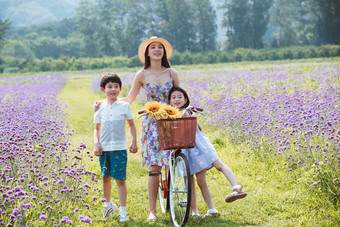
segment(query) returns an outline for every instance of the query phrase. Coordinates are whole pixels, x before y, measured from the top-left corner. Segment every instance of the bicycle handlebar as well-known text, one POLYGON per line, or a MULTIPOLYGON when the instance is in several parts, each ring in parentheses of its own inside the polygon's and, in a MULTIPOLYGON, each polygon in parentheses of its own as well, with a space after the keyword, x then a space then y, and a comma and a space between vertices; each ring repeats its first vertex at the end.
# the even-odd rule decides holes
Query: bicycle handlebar
MULTIPOLYGON (((194 112, 201 112, 204 110, 201 108, 193 106, 189 106, 189 107, 186 108, 189 109, 193 111, 194 112)), ((139 116, 140 115, 147 112, 146 111, 145 109, 143 110, 138 111, 139 116)))

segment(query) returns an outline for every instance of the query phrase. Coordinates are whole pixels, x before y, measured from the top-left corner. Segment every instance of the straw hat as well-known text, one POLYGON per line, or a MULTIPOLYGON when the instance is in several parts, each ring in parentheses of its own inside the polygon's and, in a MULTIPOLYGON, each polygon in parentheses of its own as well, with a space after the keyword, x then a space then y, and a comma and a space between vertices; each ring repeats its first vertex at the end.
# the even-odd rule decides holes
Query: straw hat
POLYGON ((138 56, 140 60, 144 65, 145 61, 145 53, 146 49, 150 43, 157 42, 161 43, 164 47, 166 51, 167 57, 169 59, 171 57, 173 49, 170 43, 166 40, 162 38, 159 38, 155 36, 153 36, 148 39, 143 41, 140 45, 138 51, 138 56))

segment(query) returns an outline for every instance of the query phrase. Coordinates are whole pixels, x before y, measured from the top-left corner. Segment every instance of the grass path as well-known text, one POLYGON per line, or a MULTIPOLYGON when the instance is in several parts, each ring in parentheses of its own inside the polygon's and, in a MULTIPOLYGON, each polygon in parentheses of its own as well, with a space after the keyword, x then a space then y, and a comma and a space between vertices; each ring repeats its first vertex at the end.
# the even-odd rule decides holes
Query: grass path
MULTIPOLYGON (((244 187, 248 194, 246 198, 230 204, 224 203, 224 198, 230 191, 230 185, 220 172, 214 169, 207 172, 207 179, 215 207, 219 212, 219 218, 196 219, 190 218, 187 226, 331 226, 335 223, 339 223, 339 209, 330 208, 326 202, 322 207, 314 205, 321 203, 295 186, 279 184, 286 177, 275 172, 275 168, 261 162, 251 163, 246 161, 246 155, 239 152, 243 147, 234 147, 225 142, 225 138, 219 138, 219 132, 205 133, 213 142, 222 161, 232 169, 237 179, 244 187)), ((101 95, 92 91, 90 87, 93 78, 89 76, 78 76, 71 78, 59 94, 62 101, 68 105, 67 109, 69 113, 69 126, 78 132, 71 138, 71 145, 75 146, 85 142, 88 151, 93 152, 93 117, 92 104, 96 100, 104 99, 101 95)), ((172 226, 169 213, 161 214, 158 206, 158 221, 152 225, 146 222, 148 215, 147 180, 147 169, 141 166, 140 147, 138 153, 128 155, 127 179, 128 195, 127 207, 130 220, 127 226, 172 226)), ((101 219, 102 208, 100 204, 90 210, 93 226, 115 226, 120 225, 117 212, 114 218, 105 223, 101 219)), ((137 115, 137 111, 143 107, 135 101, 132 107, 139 136, 141 122, 137 115)), ((89 160, 87 164, 88 169, 95 172, 100 176, 100 170, 97 158, 93 162, 89 160)), ((200 214, 204 214, 207 209, 200 193, 198 193, 198 202, 200 214)), ((118 205, 118 197, 116 185, 113 181, 112 197, 114 202, 118 205)), ((95 196, 102 199, 102 190, 99 190, 95 196)), ((101 181, 98 181, 96 187, 101 189, 101 181)))

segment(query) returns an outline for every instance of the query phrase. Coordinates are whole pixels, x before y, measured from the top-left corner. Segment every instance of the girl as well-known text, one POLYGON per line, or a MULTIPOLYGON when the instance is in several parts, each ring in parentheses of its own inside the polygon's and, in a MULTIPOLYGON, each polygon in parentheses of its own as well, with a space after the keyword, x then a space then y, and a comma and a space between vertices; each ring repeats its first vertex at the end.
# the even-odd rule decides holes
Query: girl
MULTIPOLYGON (((148 102, 155 101, 166 103, 169 90, 174 86, 179 86, 179 78, 176 70, 172 69, 168 61, 172 53, 172 46, 167 40, 156 37, 151 37, 140 44, 138 51, 138 56, 144 67, 136 73, 131 90, 129 92, 127 97, 120 99, 131 104, 137 96, 141 88, 144 88, 146 96, 148 102)), ((142 119, 141 141, 142 165, 149 168, 148 184, 149 214, 148 221, 156 221, 156 205, 158 190, 158 177, 157 173, 161 172, 162 166, 168 166, 168 159, 171 152, 161 150, 157 128, 153 117, 147 115, 142 119)), ((98 104, 94 108, 96 111, 98 104)))
MULTIPOLYGON (((191 204, 193 216, 200 217, 197 206, 193 174, 196 174, 197 183, 200 188, 203 198, 207 205, 209 210, 205 216, 216 216, 218 212, 214 207, 212 201, 211 195, 207 185, 206 178, 206 171, 213 167, 222 172, 231 184, 232 188, 232 192, 226 197, 225 201, 229 203, 234 201, 238 199, 244 198, 247 194, 243 190, 241 185, 237 185, 237 183, 234 175, 230 168, 227 167, 219 158, 213 146, 207 137, 203 133, 198 127, 196 130, 196 141, 195 148, 189 149, 183 149, 183 153, 187 156, 189 163, 190 171, 192 175, 191 178, 193 184, 192 191, 192 200, 191 204)), ((174 86, 169 90, 168 100, 169 104, 178 108, 182 111, 189 106, 190 102, 189 98, 185 90, 179 87, 174 86)), ((186 111, 185 115, 189 115, 194 116, 186 111)))

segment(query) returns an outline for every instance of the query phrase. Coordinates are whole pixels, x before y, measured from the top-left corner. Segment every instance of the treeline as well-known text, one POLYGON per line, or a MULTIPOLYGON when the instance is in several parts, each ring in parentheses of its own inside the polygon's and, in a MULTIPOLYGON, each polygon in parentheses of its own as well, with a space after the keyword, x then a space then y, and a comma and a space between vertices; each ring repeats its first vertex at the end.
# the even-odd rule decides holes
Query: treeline
MULTIPOLYGON (((181 53, 177 51, 174 52, 170 60, 172 65, 208 64, 215 63, 221 63, 245 61, 285 60, 290 59, 319 58, 336 57, 340 57, 340 45, 326 45, 322 46, 312 46, 298 47, 300 46, 266 50, 262 49, 260 50, 239 48, 231 51, 211 51, 203 53, 192 53, 187 51, 181 53)), ((117 56, 116 57, 90 58, 62 57, 58 59, 49 58, 37 59, 32 59, 12 58, 6 59, 2 66, 0 61, 0 72, 6 73, 29 72, 56 71, 68 71, 91 70, 112 68, 137 67, 142 67, 142 66, 137 56, 129 58, 125 56, 117 56)))

